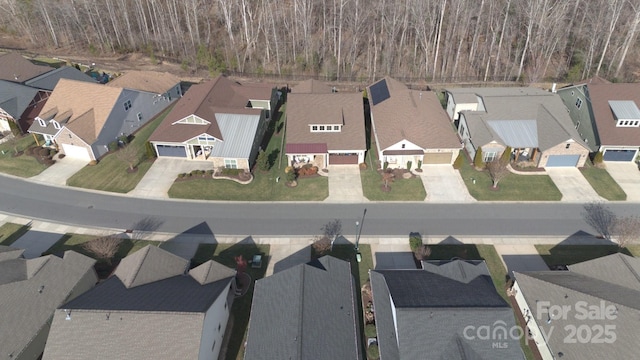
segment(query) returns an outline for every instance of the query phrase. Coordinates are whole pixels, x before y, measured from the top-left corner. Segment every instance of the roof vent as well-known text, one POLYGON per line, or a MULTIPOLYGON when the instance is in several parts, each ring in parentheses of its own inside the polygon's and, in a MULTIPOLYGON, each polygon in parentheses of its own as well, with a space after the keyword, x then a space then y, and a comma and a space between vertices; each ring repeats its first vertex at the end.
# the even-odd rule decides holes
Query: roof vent
POLYGON ((66 313, 65 320, 71 320, 71 311, 67 309, 64 309, 65 315, 66 313))
POLYGON ((41 285, 38 290, 39 293, 42 293, 45 287, 44 285, 41 285))

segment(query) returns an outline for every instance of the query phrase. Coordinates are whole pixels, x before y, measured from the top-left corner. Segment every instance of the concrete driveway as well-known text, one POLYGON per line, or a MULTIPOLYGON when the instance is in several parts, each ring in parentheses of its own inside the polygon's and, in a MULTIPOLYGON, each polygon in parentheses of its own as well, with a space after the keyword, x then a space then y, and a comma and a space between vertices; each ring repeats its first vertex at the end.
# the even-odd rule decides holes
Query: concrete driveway
POLYGON ((44 232, 35 230, 29 230, 11 245, 12 247, 25 249, 23 256, 28 259, 36 258, 41 256, 41 254, 47 250, 62 238, 63 234, 57 233, 44 232))
POLYGON ((460 175, 459 171, 454 169, 451 165, 430 165, 422 167, 423 171, 420 176, 427 193, 426 202, 449 203, 454 202, 456 203, 476 201, 469 193, 460 175))
POLYGON ((145 175, 133 190, 128 193, 128 195, 139 197, 154 198, 168 198, 168 191, 172 185, 178 174, 191 172, 193 170, 206 170, 213 169, 213 164, 209 161, 190 161, 178 158, 157 158, 145 175))
POLYGON ((374 269, 378 270, 401 269, 416 269, 415 261, 413 260, 414 256, 409 247, 408 241, 407 244, 371 244, 371 250, 372 252, 374 269))
POLYGON ((537 251, 534 245, 528 244, 523 244, 521 245, 495 245, 495 249, 500 256, 510 276, 513 276, 513 271, 519 272, 536 271, 547 271, 549 269, 544 261, 537 251))
POLYGON ((604 201, 595 191, 584 177, 578 168, 572 167, 552 167, 545 169, 548 174, 563 195, 561 201, 566 202, 581 202, 604 201))
POLYGON ((325 201, 326 202, 339 203, 360 203, 368 201, 363 195, 362 186, 360 175, 360 170, 358 165, 329 165, 328 170, 329 195, 325 201))
POLYGON ((86 160, 82 160, 69 157, 64 157, 63 159, 59 159, 55 156, 56 163, 50 166, 39 174, 30 178, 30 180, 36 181, 52 185, 65 186, 68 178, 69 178, 88 164, 86 160))
POLYGON ((606 162, 606 169, 614 180, 617 182, 627 195, 627 201, 640 201, 640 171, 635 163, 629 162, 606 162))

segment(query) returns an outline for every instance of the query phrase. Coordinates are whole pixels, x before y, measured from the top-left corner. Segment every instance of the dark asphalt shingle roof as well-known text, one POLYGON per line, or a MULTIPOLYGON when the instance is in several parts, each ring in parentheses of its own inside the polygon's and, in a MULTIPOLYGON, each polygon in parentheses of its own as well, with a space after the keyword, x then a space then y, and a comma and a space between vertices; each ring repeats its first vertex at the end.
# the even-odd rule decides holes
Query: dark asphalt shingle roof
POLYGON ((0 108, 10 114, 14 119, 19 120, 22 115, 39 92, 39 90, 31 87, 7 81, 0 80, 0 108))
POLYGON ((308 264, 302 264, 257 281, 255 287, 245 355, 246 360, 263 359, 315 359, 319 360, 350 359, 361 359, 358 313, 354 283, 349 263, 329 256, 325 256, 308 264))
POLYGON ((0 55, 0 79, 15 82, 22 83, 44 73, 54 70, 53 67, 38 65, 33 64, 33 63, 19 54, 14 52, 0 55))
POLYGON ((96 80, 74 67, 64 66, 33 78, 25 82, 25 85, 40 89, 52 91, 55 87, 60 79, 67 79, 92 83, 96 83, 96 80))
POLYGON ((523 359, 518 340, 506 339, 506 348, 494 349, 494 340, 482 340, 478 338, 470 338, 467 334, 476 335, 473 331, 465 333, 467 327, 472 326, 476 329, 481 326, 504 326, 507 330, 516 324, 510 306, 496 292, 485 263, 476 261, 468 262, 458 260, 447 262, 425 262, 425 270, 382 270, 370 271, 370 276, 374 302, 378 342, 381 360, 422 359, 523 359))

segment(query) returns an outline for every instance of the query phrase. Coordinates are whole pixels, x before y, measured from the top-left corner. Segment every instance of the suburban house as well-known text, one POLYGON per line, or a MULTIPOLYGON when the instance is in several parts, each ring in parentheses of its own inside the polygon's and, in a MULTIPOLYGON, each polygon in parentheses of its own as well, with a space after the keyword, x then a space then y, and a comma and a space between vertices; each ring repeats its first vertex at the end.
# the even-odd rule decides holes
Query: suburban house
POLYGON ((561 98, 556 94, 539 89, 528 87, 512 88, 464 88, 447 90, 447 110, 470 157, 474 158, 478 149, 482 149, 483 160, 488 163, 500 157, 508 146, 512 149, 512 160, 536 167, 580 167, 584 165, 590 151, 587 143, 579 134, 573 125, 561 98))
POLYGON ((105 84, 107 86, 135 90, 154 94, 156 98, 154 101, 165 101, 170 103, 178 99, 182 96, 181 81, 178 77, 167 72, 143 71, 133 71, 128 71, 105 84))
POLYGON ((515 298, 518 309, 527 324, 528 334, 535 342, 542 359, 613 359, 632 359, 638 356, 638 337, 640 313, 640 259, 617 253, 603 257, 568 266, 568 271, 541 271, 520 273, 514 272, 515 282, 509 292, 515 298))
POLYGON ((329 165, 344 164, 358 164, 364 162, 366 145, 363 97, 361 93, 334 93, 327 85, 323 87, 314 80, 310 80, 303 83, 293 88, 287 98, 286 145, 286 153, 289 165, 298 166, 310 163, 315 165, 322 169, 329 165), (317 92, 305 92, 308 90, 317 92), (303 88, 297 90, 298 86, 303 88))
POLYGON ((0 79, 17 83, 23 83, 40 75, 53 70, 53 67, 38 65, 33 64, 33 63, 19 54, 14 52, 13 52, 0 55, 0 79))
POLYGON ((93 266, 96 260, 72 251, 66 251, 62 258, 52 255, 31 259, 25 259, 21 257, 24 250, 0 246, 0 305, 0 347, 3 359, 21 360, 25 359, 32 360, 40 357, 45 348, 45 344, 55 310, 64 303, 77 297, 94 286, 98 279, 93 266))
POLYGON ((171 99, 159 97, 153 93, 74 80, 60 79, 40 113, 29 129, 29 133, 40 134, 44 137, 45 145, 56 147, 67 156, 88 161, 96 160, 109 151, 109 145, 123 136, 129 136, 137 131, 170 105, 171 99))
POLYGON ((594 78, 582 83, 559 89, 558 93, 564 101, 576 129, 588 142, 592 152, 602 152, 604 161, 622 161, 631 162, 638 158, 640 146, 640 84, 632 83, 618 83, 614 84, 600 78, 594 78))
POLYGON ((58 308, 55 313, 44 353, 43 359, 97 359, 106 357, 116 359, 188 359, 213 360, 218 359, 235 291, 235 271, 211 260, 189 271, 189 261, 154 246, 148 245, 123 259, 112 276, 90 291, 58 308))
POLYGON ((425 165, 440 164, 453 164, 461 148, 461 144, 452 127, 435 93, 430 91, 411 90, 406 86, 394 79, 386 77, 367 88, 373 134, 378 150, 378 158, 382 164, 387 164, 389 168, 406 168, 409 161, 412 168, 416 168, 421 164, 425 165))
POLYGON ((153 144, 158 157, 173 157, 188 160, 210 160, 215 168, 233 168, 249 170, 255 161, 272 112, 276 108, 279 98, 279 92, 270 84, 243 84, 220 75, 216 79, 192 86, 176 104, 148 140, 153 144))
POLYGON ((301 264, 256 281, 255 285, 244 359, 314 359, 319 360, 350 359, 361 359, 363 355, 360 334, 359 311, 357 303, 357 290, 349 263, 329 256, 325 256, 305 264, 301 264))
POLYGON ((34 119, 44 106, 50 94, 49 91, 43 90, 4 80, 0 80, 0 132, 11 131, 11 123, 16 124, 23 133, 30 127, 34 119))
POLYGON ((370 270, 370 275, 380 360, 417 359, 524 359, 518 336, 513 330, 515 322, 512 308, 496 291, 488 269, 484 261, 453 260, 449 261, 423 261, 423 269, 391 270, 370 270))
POLYGON ((96 83, 95 79, 79 70, 74 67, 67 66, 63 66, 35 77, 23 83, 26 84, 25 85, 39 89, 51 91, 54 89, 60 79, 66 79, 78 81, 82 81, 92 83, 96 83))

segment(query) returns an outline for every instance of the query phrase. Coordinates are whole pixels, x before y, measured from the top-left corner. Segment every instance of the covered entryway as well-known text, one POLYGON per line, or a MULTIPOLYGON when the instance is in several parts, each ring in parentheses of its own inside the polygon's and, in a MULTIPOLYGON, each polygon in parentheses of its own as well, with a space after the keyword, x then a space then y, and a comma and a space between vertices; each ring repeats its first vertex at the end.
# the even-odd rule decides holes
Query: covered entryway
POLYGON ((451 164, 452 162, 453 153, 451 152, 444 152, 440 153, 425 153, 423 159, 423 164, 427 165, 432 164, 451 164))
POLYGON ((329 154, 329 164, 332 165, 357 164, 358 164, 358 155, 356 154, 329 154))
POLYGON ((638 150, 626 150, 610 149, 606 149, 603 155, 603 161, 633 161, 638 150))
POLYGON ((575 167, 580 159, 580 155, 550 155, 547 162, 546 167, 575 167))
POLYGON ((185 146, 167 145, 156 145, 157 153, 159 157, 181 157, 186 158, 187 154, 185 146))
POLYGON ((89 161, 91 161, 91 157, 87 149, 87 148, 79 146, 67 144, 62 144, 62 146, 65 156, 78 159, 89 161))

